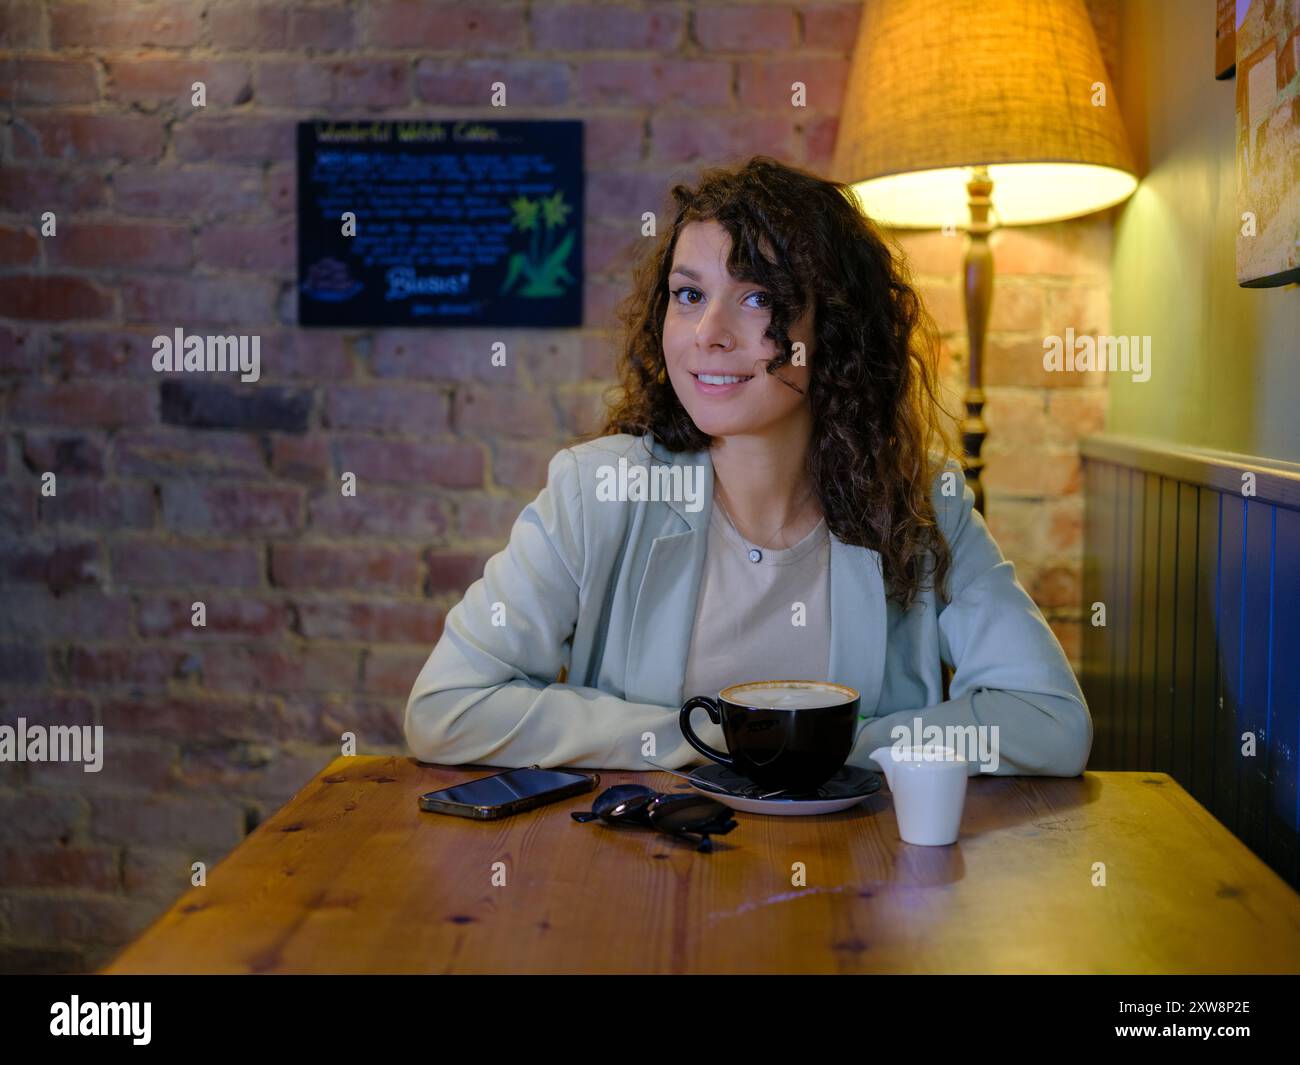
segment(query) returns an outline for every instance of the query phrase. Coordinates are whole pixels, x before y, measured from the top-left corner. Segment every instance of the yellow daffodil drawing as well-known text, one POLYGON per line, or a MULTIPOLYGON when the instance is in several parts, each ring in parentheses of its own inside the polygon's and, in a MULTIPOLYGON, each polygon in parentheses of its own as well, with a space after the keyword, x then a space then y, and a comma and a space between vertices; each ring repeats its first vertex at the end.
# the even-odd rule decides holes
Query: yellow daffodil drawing
POLYGON ((532 231, 530 253, 516 252, 510 256, 507 272, 501 291, 505 294, 522 276, 523 282, 515 294, 531 298, 561 296, 574 279, 564 264, 573 248, 575 232, 571 229, 555 244, 573 207, 563 202, 563 191, 556 191, 552 196, 533 200, 520 196, 510 203, 515 214, 511 222, 512 227, 522 232, 532 231), (538 216, 545 226, 544 238, 538 216))

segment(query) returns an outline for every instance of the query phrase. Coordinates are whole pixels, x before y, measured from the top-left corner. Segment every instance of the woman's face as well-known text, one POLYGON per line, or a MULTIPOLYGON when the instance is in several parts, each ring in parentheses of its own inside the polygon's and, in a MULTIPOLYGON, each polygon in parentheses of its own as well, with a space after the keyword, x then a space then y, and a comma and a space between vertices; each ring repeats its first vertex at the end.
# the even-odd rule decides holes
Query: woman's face
POLYGON ((776 343, 763 335, 770 322, 770 296, 755 283, 735 281, 726 269, 731 237, 719 222, 709 221, 688 223, 679 234, 668 280, 670 296, 663 326, 663 344, 668 376, 682 404, 700 431, 713 437, 765 433, 786 419, 807 417, 810 364, 813 353, 813 317, 811 308, 789 330, 791 343, 803 342, 805 365, 788 364, 768 375, 762 365, 778 354, 776 343), (717 385, 698 380, 698 374, 746 377, 741 383, 717 385), (799 387, 801 393, 782 383, 778 376, 799 387))

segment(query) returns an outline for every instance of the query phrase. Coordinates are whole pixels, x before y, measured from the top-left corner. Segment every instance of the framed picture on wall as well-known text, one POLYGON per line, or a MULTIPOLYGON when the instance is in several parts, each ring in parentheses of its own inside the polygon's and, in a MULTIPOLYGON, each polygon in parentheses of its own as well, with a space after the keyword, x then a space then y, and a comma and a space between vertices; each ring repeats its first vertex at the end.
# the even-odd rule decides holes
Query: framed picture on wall
POLYGON ((1235 17, 1236 63, 1236 156, 1238 227, 1236 242, 1237 281, 1244 287, 1271 287, 1300 281, 1300 60, 1300 0, 1237 0, 1235 17))

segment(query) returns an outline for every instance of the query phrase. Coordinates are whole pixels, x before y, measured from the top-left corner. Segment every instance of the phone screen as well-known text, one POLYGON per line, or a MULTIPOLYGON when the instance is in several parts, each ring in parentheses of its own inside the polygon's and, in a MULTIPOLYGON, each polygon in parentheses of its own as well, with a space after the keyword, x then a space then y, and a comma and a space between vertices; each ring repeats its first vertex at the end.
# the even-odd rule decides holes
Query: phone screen
POLYGON ((531 768, 520 768, 453 786, 433 794, 439 799, 474 806, 500 806, 515 800, 547 793, 572 784, 581 777, 575 774, 561 771, 531 768))

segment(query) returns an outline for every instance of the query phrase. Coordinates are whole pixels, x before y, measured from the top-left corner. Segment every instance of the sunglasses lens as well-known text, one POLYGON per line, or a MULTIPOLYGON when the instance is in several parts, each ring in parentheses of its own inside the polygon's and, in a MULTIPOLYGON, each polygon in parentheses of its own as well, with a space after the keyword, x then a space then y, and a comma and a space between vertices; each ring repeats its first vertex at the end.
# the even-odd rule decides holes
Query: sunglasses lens
POLYGON ((670 794, 662 796, 652 804, 648 812, 653 826, 670 832, 683 831, 697 831, 703 826, 720 825, 728 819, 729 809, 717 801, 702 796, 683 794, 670 794))
POLYGON ((656 794, 652 789, 639 785, 617 785, 608 789, 595 799, 592 810, 605 820, 621 820, 632 819, 642 812, 656 794))

